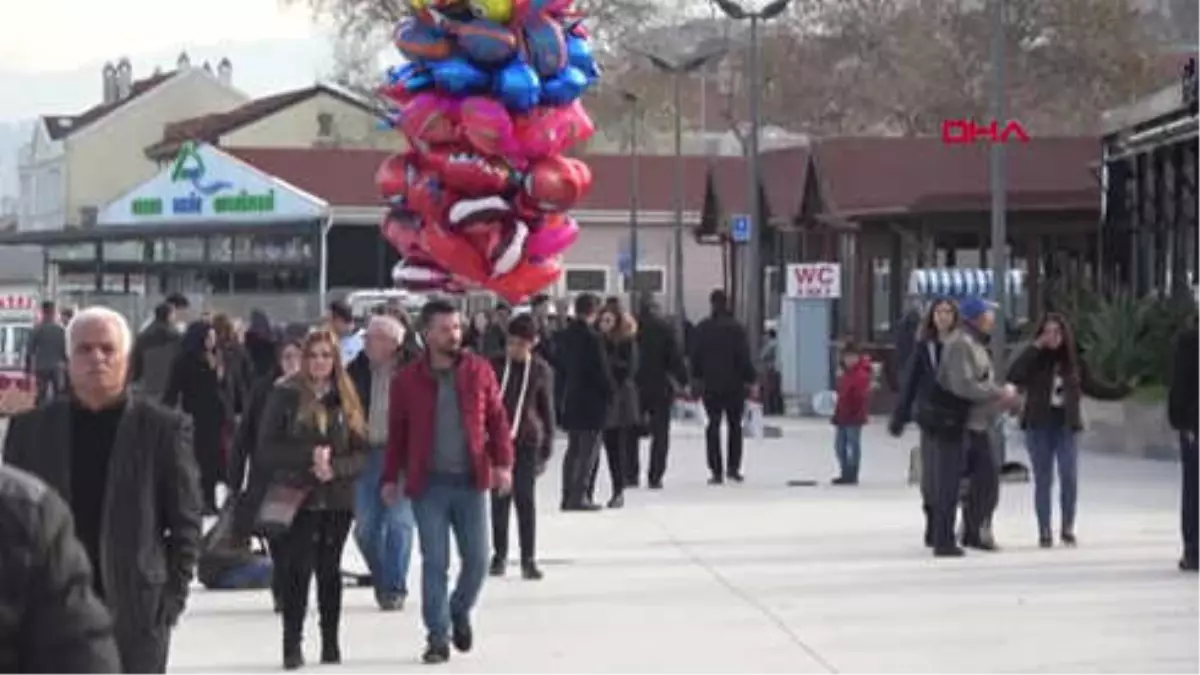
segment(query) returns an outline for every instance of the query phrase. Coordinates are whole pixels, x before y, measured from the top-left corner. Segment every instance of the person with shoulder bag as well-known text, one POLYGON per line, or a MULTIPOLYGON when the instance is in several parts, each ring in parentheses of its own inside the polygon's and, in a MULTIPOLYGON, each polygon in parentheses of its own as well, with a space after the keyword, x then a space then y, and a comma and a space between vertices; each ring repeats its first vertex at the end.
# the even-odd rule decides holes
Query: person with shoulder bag
POLYGON ((283 668, 290 670, 303 667, 302 638, 311 578, 315 571, 322 640, 321 663, 341 663, 339 636, 343 586, 340 563, 353 518, 355 480, 367 460, 367 427, 361 402, 341 363, 339 340, 330 330, 315 330, 304 339, 300 372, 280 382, 270 394, 260 427, 258 449, 271 476, 255 527, 273 535, 282 604, 283 642, 283 668))

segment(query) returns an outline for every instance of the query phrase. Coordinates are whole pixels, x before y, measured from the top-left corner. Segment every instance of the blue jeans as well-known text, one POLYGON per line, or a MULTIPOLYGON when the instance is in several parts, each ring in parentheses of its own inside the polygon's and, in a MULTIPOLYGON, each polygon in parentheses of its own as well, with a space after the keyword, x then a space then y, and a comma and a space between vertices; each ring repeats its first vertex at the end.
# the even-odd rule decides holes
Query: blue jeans
POLYGON ((841 478, 850 480, 857 481, 861 462, 861 426, 837 426, 835 437, 835 450, 841 474, 841 478))
POLYGON ((424 494, 413 500, 422 558, 422 614, 430 642, 444 644, 448 641, 452 620, 468 617, 478 598, 485 578, 489 552, 488 515, 488 492, 476 489, 470 476, 453 476, 432 474, 424 494), (459 572, 453 593, 448 595, 448 570, 450 563, 450 540, 452 534, 455 540, 460 560, 459 572))
POLYGON ((407 595, 407 577, 412 553, 414 517, 411 502, 403 497, 390 507, 383 502, 380 492, 384 455, 383 449, 375 448, 370 454, 363 471, 357 479, 355 513, 356 520, 355 539, 369 568, 376 593, 381 596, 400 597, 407 595))
POLYGON ((1076 511, 1078 484, 1078 455, 1075 432, 1066 427, 1059 426, 1025 430, 1026 443, 1032 466, 1034 479, 1034 497, 1039 536, 1052 537, 1051 522, 1052 509, 1051 500, 1056 464, 1060 485, 1060 499, 1062 532, 1073 534, 1076 511))

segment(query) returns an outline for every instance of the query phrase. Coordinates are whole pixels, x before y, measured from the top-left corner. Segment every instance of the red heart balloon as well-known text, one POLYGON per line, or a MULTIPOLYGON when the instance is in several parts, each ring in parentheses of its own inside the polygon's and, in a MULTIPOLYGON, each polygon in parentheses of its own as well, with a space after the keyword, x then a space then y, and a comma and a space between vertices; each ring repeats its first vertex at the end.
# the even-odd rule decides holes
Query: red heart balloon
POLYGON ((382 197, 386 199, 392 199, 396 197, 406 197, 409 189, 417 176, 417 170, 412 155, 396 153, 390 156, 381 164, 374 179, 382 197))
POLYGON ((590 186, 590 172, 584 164, 578 160, 559 156, 553 156, 535 162, 523 180, 523 196, 529 200, 529 205, 542 212, 560 212, 569 209, 579 201, 590 186))
POLYGON ((523 262, 511 272, 496 278, 488 280, 483 286, 500 296, 512 304, 518 304, 535 294, 542 291, 556 281, 562 274, 561 264, 554 260, 536 264, 528 261, 523 262))
POLYGON ((470 224, 458 229, 458 235, 470 243, 483 259, 490 259, 503 238, 503 225, 498 221, 484 221, 470 224))
POLYGON ((408 202, 410 209, 416 212, 429 221, 440 224, 446 223, 451 209, 454 204, 461 200, 461 196, 448 190, 434 173, 429 170, 421 173, 415 182, 408 189, 408 202))
POLYGON ((421 242, 420 237, 421 226, 418 215, 408 212, 398 212, 394 211, 381 220, 381 234, 402 257, 406 258, 420 251, 421 242))
POLYGON ((448 232, 440 223, 426 221, 422 230, 422 246, 441 267, 451 273, 476 284, 483 284, 489 277, 486 263, 471 243, 462 237, 448 232))
POLYGON ((426 161, 438 174, 446 187, 467 197, 480 197, 505 193, 514 184, 515 172, 500 159, 483 157, 473 153, 455 152, 445 149, 439 149, 425 156, 426 161))

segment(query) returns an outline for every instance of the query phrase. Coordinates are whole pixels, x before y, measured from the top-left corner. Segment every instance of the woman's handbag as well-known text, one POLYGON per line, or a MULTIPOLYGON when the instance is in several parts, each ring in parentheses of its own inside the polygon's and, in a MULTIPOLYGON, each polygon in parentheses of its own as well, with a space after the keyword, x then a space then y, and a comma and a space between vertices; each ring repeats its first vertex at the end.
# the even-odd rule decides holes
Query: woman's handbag
POLYGON ((258 510, 255 522, 255 532, 270 538, 278 535, 290 528, 296 516, 312 490, 311 486, 298 486, 281 483, 276 483, 269 486, 258 510))

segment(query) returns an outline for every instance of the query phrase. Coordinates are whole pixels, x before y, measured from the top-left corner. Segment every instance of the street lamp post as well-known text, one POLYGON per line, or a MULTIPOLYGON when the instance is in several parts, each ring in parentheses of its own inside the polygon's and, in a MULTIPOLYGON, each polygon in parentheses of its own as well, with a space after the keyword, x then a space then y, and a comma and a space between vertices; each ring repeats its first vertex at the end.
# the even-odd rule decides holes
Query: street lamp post
POLYGON ((638 135, 639 117, 639 97, 630 91, 622 91, 622 97, 629 106, 630 160, 630 211, 627 290, 628 294, 630 311, 636 311, 637 295, 638 248, 640 193, 638 135))
MULTIPOLYGON (((997 322, 991 341, 993 348, 993 361, 999 369, 1005 368, 1007 347, 1008 293, 1007 282, 1009 264, 1007 241, 1006 202, 1006 163, 1004 143, 992 143, 990 147, 991 237, 991 263, 997 307, 997 322)), ((1005 47, 1004 0, 991 0, 991 43, 990 56, 992 72, 992 118, 1000 125, 1006 120, 1005 73, 1005 47)))
POLYGON ((725 15, 734 20, 750 20, 749 56, 748 64, 750 123, 748 156, 749 172, 750 235, 746 260, 746 329, 752 351, 760 348, 763 323, 763 271, 761 261, 763 234, 763 205, 759 197, 761 174, 759 147, 761 120, 760 100, 761 90, 759 23, 771 20, 783 13, 792 0, 773 0, 756 12, 748 10, 732 0, 711 0, 725 15))
POLYGON ((699 53, 677 62, 669 61, 655 54, 630 47, 630 51, 644 57, 658 70, 671 76, 673 89, 674 121, 674 149, 675 175, 673 203, 675 213, 673 271, 673 301, 677 335, 681 345, 685 330, 686 316, 684 290, 684 187, 685 169, 682 146, 683 120, 682 87, 684 77, 700 69, 715 60, 723 57, 727 50, 723 47, 715 50, 699 53))

